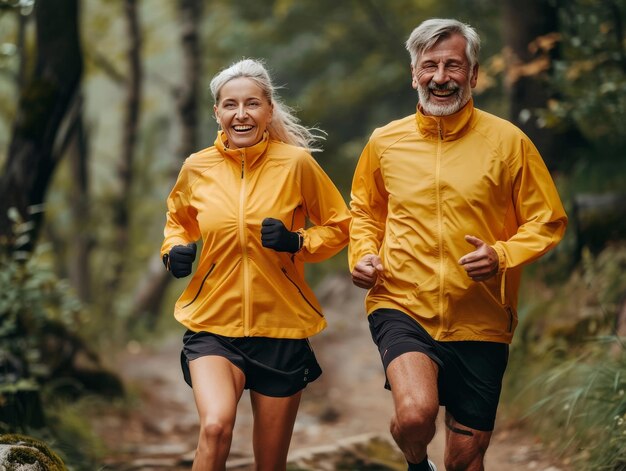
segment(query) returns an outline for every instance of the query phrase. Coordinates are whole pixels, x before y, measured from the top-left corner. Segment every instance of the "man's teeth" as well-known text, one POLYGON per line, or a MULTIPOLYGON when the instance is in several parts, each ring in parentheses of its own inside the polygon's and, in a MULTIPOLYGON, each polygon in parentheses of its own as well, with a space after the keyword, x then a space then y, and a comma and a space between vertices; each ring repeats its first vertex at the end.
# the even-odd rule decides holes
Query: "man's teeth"
POLYGON ((441 97, 445 97, 450 96, 454 94, 454 90, 434 90, 433 88, 432 93, 436 96, 441 97))

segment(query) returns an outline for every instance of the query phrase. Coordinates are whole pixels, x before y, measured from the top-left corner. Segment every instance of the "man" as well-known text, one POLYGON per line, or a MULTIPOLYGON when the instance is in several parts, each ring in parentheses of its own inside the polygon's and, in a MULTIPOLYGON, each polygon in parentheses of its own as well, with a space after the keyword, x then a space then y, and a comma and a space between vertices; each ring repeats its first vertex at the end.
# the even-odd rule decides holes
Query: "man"
POLYGON ((409 463, 409 470, 436 470, 427 457, 427 446, 435 434, 435 422, 440 404, 446 407, 446 449, 444 459, 447 470, 479 471, 484 469, 484 456, 492 434, 508 350, 517 322, 516 306, 522 266, 534 260, 556 245, 564 234, 567 218, 550 175, 533 143, 513 124, 474 108, 470 90, 477 84, 479 37, 470 26, 450 19, 431 19, 414 29, 406 44, 411 57, 412 86, 418 91, 417 113, 375 130, 361 155, 353 180, 351 209, 353 214, 349 254, 353 283, 368 290, 366 305, 372 336, 379 349, 395 408, 390 431, 409 463))

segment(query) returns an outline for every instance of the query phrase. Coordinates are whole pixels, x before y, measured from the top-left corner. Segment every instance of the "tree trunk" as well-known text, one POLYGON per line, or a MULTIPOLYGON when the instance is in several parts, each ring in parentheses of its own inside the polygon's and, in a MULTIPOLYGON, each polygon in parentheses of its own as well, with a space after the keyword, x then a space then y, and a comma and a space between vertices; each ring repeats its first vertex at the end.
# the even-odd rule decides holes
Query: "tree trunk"
MULTIPOLYGON (((182 160, 197 150, 199 87, 201 69, 199 27, 202 11, 202 0, 179 0, 179 15, 181 26, 181 37, 183 57, 183 77, 181 86, 176 90, 177 108, 181 129, 181 138, 176 157, 172 165, 172 187, 180 168, 182 160)), ((135 293, 133 313, 131 321, 135 322, 142 318, 150 326, 156 325, 156 320, 160 312, 167 286, 171 280, 171 276, 163 267, 159 254, 155 254, 148 264, 146 275, 135 293)))
POLYGON ((139 124, 142 78, 141 53, 141 38, 138 14, 137 0, 125 0, 124 5, 129 43, 127 56, 129 72, 126 84, 125 115, 122 124, 121 158, 118 164, 118 176, 120 187, 119 193, 114 204, 114 211, 115 245, 111 250, 115 255, 111 260, 112 268, 107 281, 107 295, 103 312, 111 312, 113 303, 118 292, 127 259, 126 254, 129 246, 130 218, 132 203, 132 188, 134 179, 133 172, 135 151, 139 124))
POLYGON ((69 258, 69 272, 72 285, 76 291, 79 298, 82 302, 89 302, 91 298, 91 278, 90 255, 93 244, 92 236, 89 227, 91 223, 91 207, 88 165, 89 155, 88 134, 85 128, 83 109, 81 105, 75 120, 73 138, 69 150, 73 188, 72 209, 73 221, 75 229, 70 244, 72 253, 69 258))
POLYGON ((502 3, 503 11, 503 36, 508 53, 508 65, 507 88, 510 106, 510 118, 517 125, 531 138, 541 153, 549 168, 553 170, 563 167, 568 154, 567 150, 576 145, 581 145, 581 136, 575 129, 559 132, 544 127, 536 114, 536 110, 546 108, 548 100, 552 97, 548 80, 551 73, 553 60, 558 57, 558 8, 552 0, 535 0, 524 2, 523 7, 516 0, 506 0, 502 3))
POLYGON ((32 223, 29 241, 20 248, 32 251, 43 220, 42 206, 45 200, 47 190, 58 162, 53 149, 66 113, 79 89, 83 66, 78 24, 78 0, 48 0, 35 3, 36 42, 37 57, 34 72, 21 90, 17 112, 4 170, 0 180, 0 243, 6 244, 13 239, 12 224, 8 216, 8 208, 16 208, 22 220, 32 223))

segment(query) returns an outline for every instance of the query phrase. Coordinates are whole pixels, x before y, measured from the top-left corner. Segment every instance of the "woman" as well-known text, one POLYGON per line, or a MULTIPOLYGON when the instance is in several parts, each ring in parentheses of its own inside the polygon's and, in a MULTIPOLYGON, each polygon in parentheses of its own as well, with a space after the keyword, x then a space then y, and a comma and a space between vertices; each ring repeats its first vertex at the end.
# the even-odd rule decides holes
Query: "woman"
POLYGON ((215 76, 210 85, 215 102, 214 111, 220 129, 213 146, 192 155, 186 160, 167 202, 168 210, 161 253, 166 266, 177 278, 189 275, 196 253, 195 241, 202 238, 202 249, 195 274, 176 303, 175 316, 186 328, 181 359, 186 380, 192 387, 200 419, 200 433, 193 470, 223 470, 230 448, 237 406, 244 389, 249 389, 254 416, 253 446, 257 470, 277 471, 286 468, 287 454, 302 390, 322 373, 307 339, 324 328, 326 323, 317 300, 304 280, 303 263, 321 261, 334 255, 346 245, 348 239, 349 213, 342 196, 309 152, 317 138, 295 118, 276 96, 268 73, 259 61, 246 59, 232 65, 215 76))

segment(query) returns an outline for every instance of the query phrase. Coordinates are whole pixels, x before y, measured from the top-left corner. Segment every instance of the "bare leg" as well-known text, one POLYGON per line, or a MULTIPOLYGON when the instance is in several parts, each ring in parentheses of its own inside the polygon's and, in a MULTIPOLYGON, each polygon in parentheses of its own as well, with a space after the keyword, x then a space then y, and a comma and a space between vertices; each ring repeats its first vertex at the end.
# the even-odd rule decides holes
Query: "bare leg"
POLYGON ((484 457, 489 444, 492 432, 479 431, 463 425, 457 422, 450 414, 446 412, 446 441, 445 460, 446 470, 451 471, 484 471, 484 457))
POLYGON ((226 359, 219 356, 206 356, 190 361, 189 366, 192 380, 194 396, 200 420, 200 431, 197 449, 192 471, 224 471, 227 457, 230 449, 238 402, 242 395, 245 384, 245 378, 243 372, 226 359))
POLYGON ((251 400, 254 417, 253 445, 256 465, 256 471, 285 471, 288 452, 294 425, 301 397, 302 391, 288 397, 270 397, 251 391, 251 400))
POLYGON ((425 458, 427 447, 435 433, 435 423, 439 407, 437 379, 438 375, 438 366, 425 354, 417 352, 408 352, 394 359, 389 365, 386 373, 391 387, 395 410, 395 414, 391 422, 391 434, 409 462, 414 463, 420 463, 425 458))

